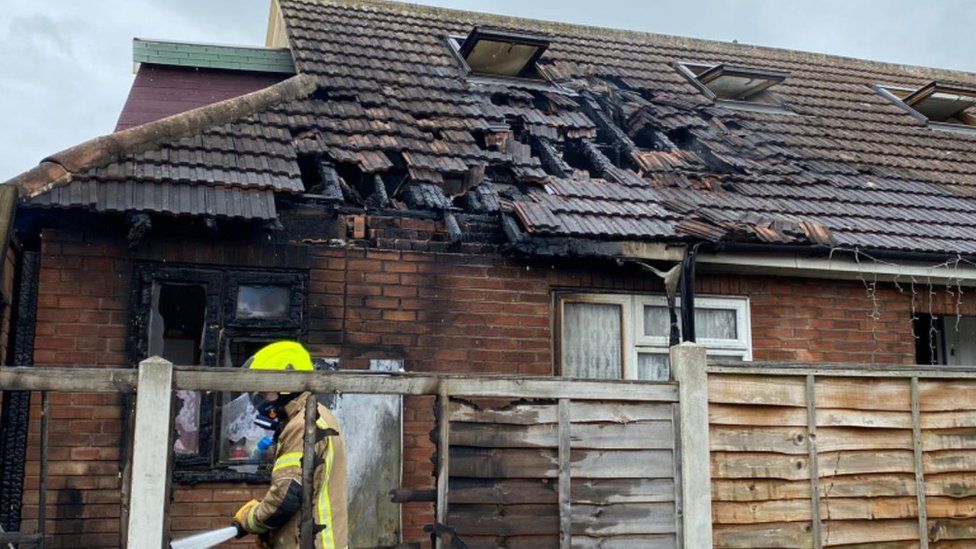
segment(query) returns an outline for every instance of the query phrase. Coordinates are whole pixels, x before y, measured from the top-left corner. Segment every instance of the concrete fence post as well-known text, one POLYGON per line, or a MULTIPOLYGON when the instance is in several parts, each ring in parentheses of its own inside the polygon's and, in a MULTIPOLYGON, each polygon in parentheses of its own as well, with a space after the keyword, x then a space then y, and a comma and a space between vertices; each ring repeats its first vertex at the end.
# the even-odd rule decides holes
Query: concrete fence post
POLYGON ((164 540, 170 479, 170 462, 172 431, 172 398, 173 364, 155 355, 139 363, 132 464, 127 549, 158 549, 164 546, 164 540))
POLYGON ((671 373, 679 385, 680 435, 680 453, 675 457, 680 461, 681 473, 682 531, 684 540, 683 547, 690 549, 708 549, 712 547, 711 481, 710 469, 708 397, 705 347, 692 343, 683 343, 670 348, 671 373))

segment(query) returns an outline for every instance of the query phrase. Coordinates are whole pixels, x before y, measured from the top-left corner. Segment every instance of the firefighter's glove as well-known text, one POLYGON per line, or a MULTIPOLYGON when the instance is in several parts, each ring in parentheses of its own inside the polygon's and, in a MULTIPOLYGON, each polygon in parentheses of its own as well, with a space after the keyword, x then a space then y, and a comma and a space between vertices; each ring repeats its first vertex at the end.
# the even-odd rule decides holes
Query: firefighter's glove
POLYGON ((235 514, 234 519, 235 525, 237 525, 239 530, 250 531, 249 524, 249 515, 253 508, 260 504, 257 500, 252 499, 241 507, 235 514))

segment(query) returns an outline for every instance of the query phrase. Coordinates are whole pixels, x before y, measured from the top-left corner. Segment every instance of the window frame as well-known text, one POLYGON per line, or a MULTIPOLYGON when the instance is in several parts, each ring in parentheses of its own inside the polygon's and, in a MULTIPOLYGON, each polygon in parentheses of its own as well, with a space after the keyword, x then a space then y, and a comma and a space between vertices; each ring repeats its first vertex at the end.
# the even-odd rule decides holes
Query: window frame
MULTIPOLYGON (((303 340, 307 327, 304 322, 308 297, 308 271, 299 269, 258 270, 220 265, 177 265, 142 261, 134 267, 134 285, 130 306, 129 357, 134 366, 149 356, 151 328, 156 288, 159 283, 197 284, 204 285, 207 298, 203 336, 201 342, 201 366, 220 368, 229 367, 222 364, 230 342, 235 340, 270 341, 284 339, 303 340), (238 287, 243 284, 264 285, 291 285, 290 315, 283 319, 236 319, 236 312, 238 287)), ((221 461, 219 444, 222 396, 212 392, 201 392, 198 453, 174 455, 174 480, 187 483, 234 480, 261 481, 268 476, 260 466, 256 473, 236 471, 230 467, 249 464, 221 461)))
MULTIPOLYGON (((612 304, 621 306, 621 380, 637 380, 639 354, 669 354, 669 337, 644 336, 644 306, 667 306, 667 297, 661 294, 636 294, 563 291, 555 293, 554 346, 554 375, 563 376, 564 311, 566 303, 583 303, 612 304)), ((695 308, 733 310, 736 315, 737 338, 733 340, 706 338, 697 338, 697 342, 705 346, 709 356, 740 358, 744 361, 752 361, 751 305, 748 296, 728 296, 707 294, 695 297, 695 308)), ((680 297, 675 303, 680 308, 680 297)))
POLYGON ((562 93, 566 95, 577 96, 576 92, 567 89, 551 79, 550 75, 538 63, 538 59, 531 62, 539 78, 527 76, 508 76, 477 72, 472 69, 461 52, 461 47, 468 37, 460 35, 449 34, 444 36, 448 49, 460 66, 463 77, 469 82, 477 84, 502 85, 517 85, 525 88, 562 93))
MULTIPOLYGON (((792 115, 798 115, 783 102, 777 99, 775 103, 766 103, 755 101, 727 99, 719 97, 703 83, 699 79, 699 75, 724 65, 739 72, 750 71, 760 75, 764 74, 782 76, 784 80, 789 76, 789 72, 728 65, 721 63, 711 65, 698 62, 675 61, 672 67, 717 106, 734 110, 792 115), (691 67, 703 69, 702 73, 695 73, 691 67)), ((764 91, 768 90, 775 86, 769 86, 764 91)))
POLYGON ((932 82, 920 88, 912 88, 902 85, 879 83, 872 85, 872 89, 881 96, 930 128, 945 131, 968 134, 976 134, 976 125, 957 122, 934 121, 904 101, 924 88, 932 87, 936 83, 932 82), (907 92, 902 98, 896 92, 907 92))
POLYGON ((234 271, 228 272, 226 277, 227 297, 225 301, 225 320, 226 326, 241 329, 274 330, 291 330, 300 329, 303 321, 303 307, 306 282, 304 277, 298 272, 258 272, 234 271), (288 314, 282 318, 238 318, 237 313, 237 301, 240 286, 283 286, 292 288, 290 297, 288 314), (301 288, 302 292, 296 292, 295 288, 301 288))
POLYGON ((627 301, 631 298, 626 294, 573 293, 561 293, 556 296, 558 307, 558 315, 556 319, 557 335, 554 339, 557 346, 555 355, 558 361, 556 375, 563 376, 562 368, 563 344, 565 337, 563 332, 564 326, 563 321, 566 303, 613 304, 621 307, 620 319, 621 331, 621 359, 622 379, 630 379, 631 361, 628 350, 633 347, 633 330, 628 319, 633 319, 629 314, 627 301))

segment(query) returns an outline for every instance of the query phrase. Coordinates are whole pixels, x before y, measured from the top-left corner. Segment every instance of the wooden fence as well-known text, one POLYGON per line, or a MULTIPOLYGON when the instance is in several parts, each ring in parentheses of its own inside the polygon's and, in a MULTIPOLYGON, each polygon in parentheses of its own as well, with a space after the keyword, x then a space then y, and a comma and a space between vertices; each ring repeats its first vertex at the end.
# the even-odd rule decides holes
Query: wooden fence
POLYGON ((747 366, 714 366, 709 369, 710 431, 714 547, 831 547, 840 545, 882 547, 976 547, 976 373, 922 368, 811 365, 751 364, 747 366))
POLYGON ((437 491, 431 494, 438 523, 455 529, 475 547, 718 547, 976 547, 976 372, 918 367, 758 363, 706 366, 703 347, 682 344, 670 352, 675 383, 648 383, 481 376, 371 373, 278 373, 173 367, 163 361, 146 361, 139 370, 0 368, 0 385, 3 389, 137 392, 136 439, 129 488, 129 547, 159 547, 162 542, 172 429, 161 419, 175 389, 223 391, 303 391, 436 396, 437 491))
MULTIPOLYGON (((471 538, 473 547, 495 546, 497 530, 486 531, 479 521, 494 524, 517 539, 504 540, 507 546, 602 547, 606 544, 648 547, 678 547, 687 524, 708 520, 708 503, 678 507, 684 492, 679 464, 695 462, 675 454, 685 447, 682 423, 698 420, 697 433, 708 429, 703 415, 682 409, 678 393, 696 395, 698 401, 705 401, 704 360, 699 361, 699 372, 688 383, 569 380, 552 378, 352 372, 267 372, 174 366, 155 357, 132 369, 0 368, 0 389, 41 391, 45 402, 48 391, 136 393, 133 453, 124 485, 128 548, 158 548, 164 543, 173 437, 171 402, 174 390, 255 391, 420 395, 435 395, 439 421, 435 430, 437 465, 436 522, 471 538), (510 407, 476 407, 475 402, 519 401, 510 407), (555 528, 537 533, 534 529, 546 521, 555 528), (679 424, 677 417, 692 418, 679 424)), ((10 534, 3 537, 12 541, 43 540, 43 530, 34 534, 10 534)), ((43 470, 47 455, 40 455, 43 470)))
POLYGON ((573 547, 638 546, 649 549, 677 547, 675 432, 677 405, 672 402, 646 402, 576 401, 565 400, 484 407, 471 403, 453 402, 450 411, 450 484, 447 521, 471 549, 505 547, 557 547, 561 530, 569 529, 573 547))

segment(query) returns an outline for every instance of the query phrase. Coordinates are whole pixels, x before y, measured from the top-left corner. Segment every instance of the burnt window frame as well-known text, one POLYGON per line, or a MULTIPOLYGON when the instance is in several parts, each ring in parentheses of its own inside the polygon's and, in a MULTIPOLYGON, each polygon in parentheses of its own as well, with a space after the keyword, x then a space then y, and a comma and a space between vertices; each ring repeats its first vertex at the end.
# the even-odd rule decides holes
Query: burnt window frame
POLYGON ((914 88, 898 84, 878 83, 871 86, 875 92, 930 128, 945 131, 976 135, 976 124, 969 124, 958 122, 949 122, 932 120, 904 100, 928 88, 937 88, 941 85, 946 88, 958 87, 963 88, 974 88, 967 91, 976 91, 976 88, 949 84, 943 84, 937 81, 933 81, 919 88, 914 88), (902 98, 894 92, 907 92, 902 98))
MULTIPOLYGON (((308 271, 300 269, 277 269, 257 270, 231 266, 209 265, 178 265, 153 262, 140 262, 134 266, 134 282, 130 305, 129 358, 134 366, 149 356, 149 334, 155 284, 162 282, 204 285, 206 300, 204 331, 201 342, 200 366, 220 368, 230 344, 233 340, 270 341, 288 339, 302 341, 307 333, 305 322, 308 299, 308 271), (288 317, 282 319, 236 319, 237 289, 241 284, 268 285, 291 284, 291 300, 288 317)), ((216 431, 221 423, 220 393, 203 391, 200 398, 199 453, 191 455, 173 455, 173 480, 180 483, 216 482, 225 481, 264 482, 270 477, 267 468, 259 466, 256 472, 243 472, 232 469, 235 464, 222 461, 216 431)))
MULTIPOLYGON (((721 68, 746 73, 779 78, 781 83, 791 75, 788 71, 780 71, 735 65, 725 63, 709 64, 700 62, 684 61, 674 61, 673 66, 677 72, 717 106, 736 110, 791 115, 797 115, 775 92, 770 92, 776 100, 775 104, 756 101, 726 99, 718 96, 698 79, 703 74, 721 68), (697 73, 691 68, 699 68, 703 70, 697 73)), ((776 85, 772 85, 762 91, 766 91, 776 85)))
POLYGON ((289 302, 289 308, 287 316, 283 318, 237 318, 237 302, 240 286, 264 286, 307 287, 307 278, 296 272, 249 272, 237 271, 228 273, 227 282, 227 294, 225 316, 227 327, 243 329, 276 330, 293 330, 301 328, 303 317, 304 296, 292 290, 289 302))

